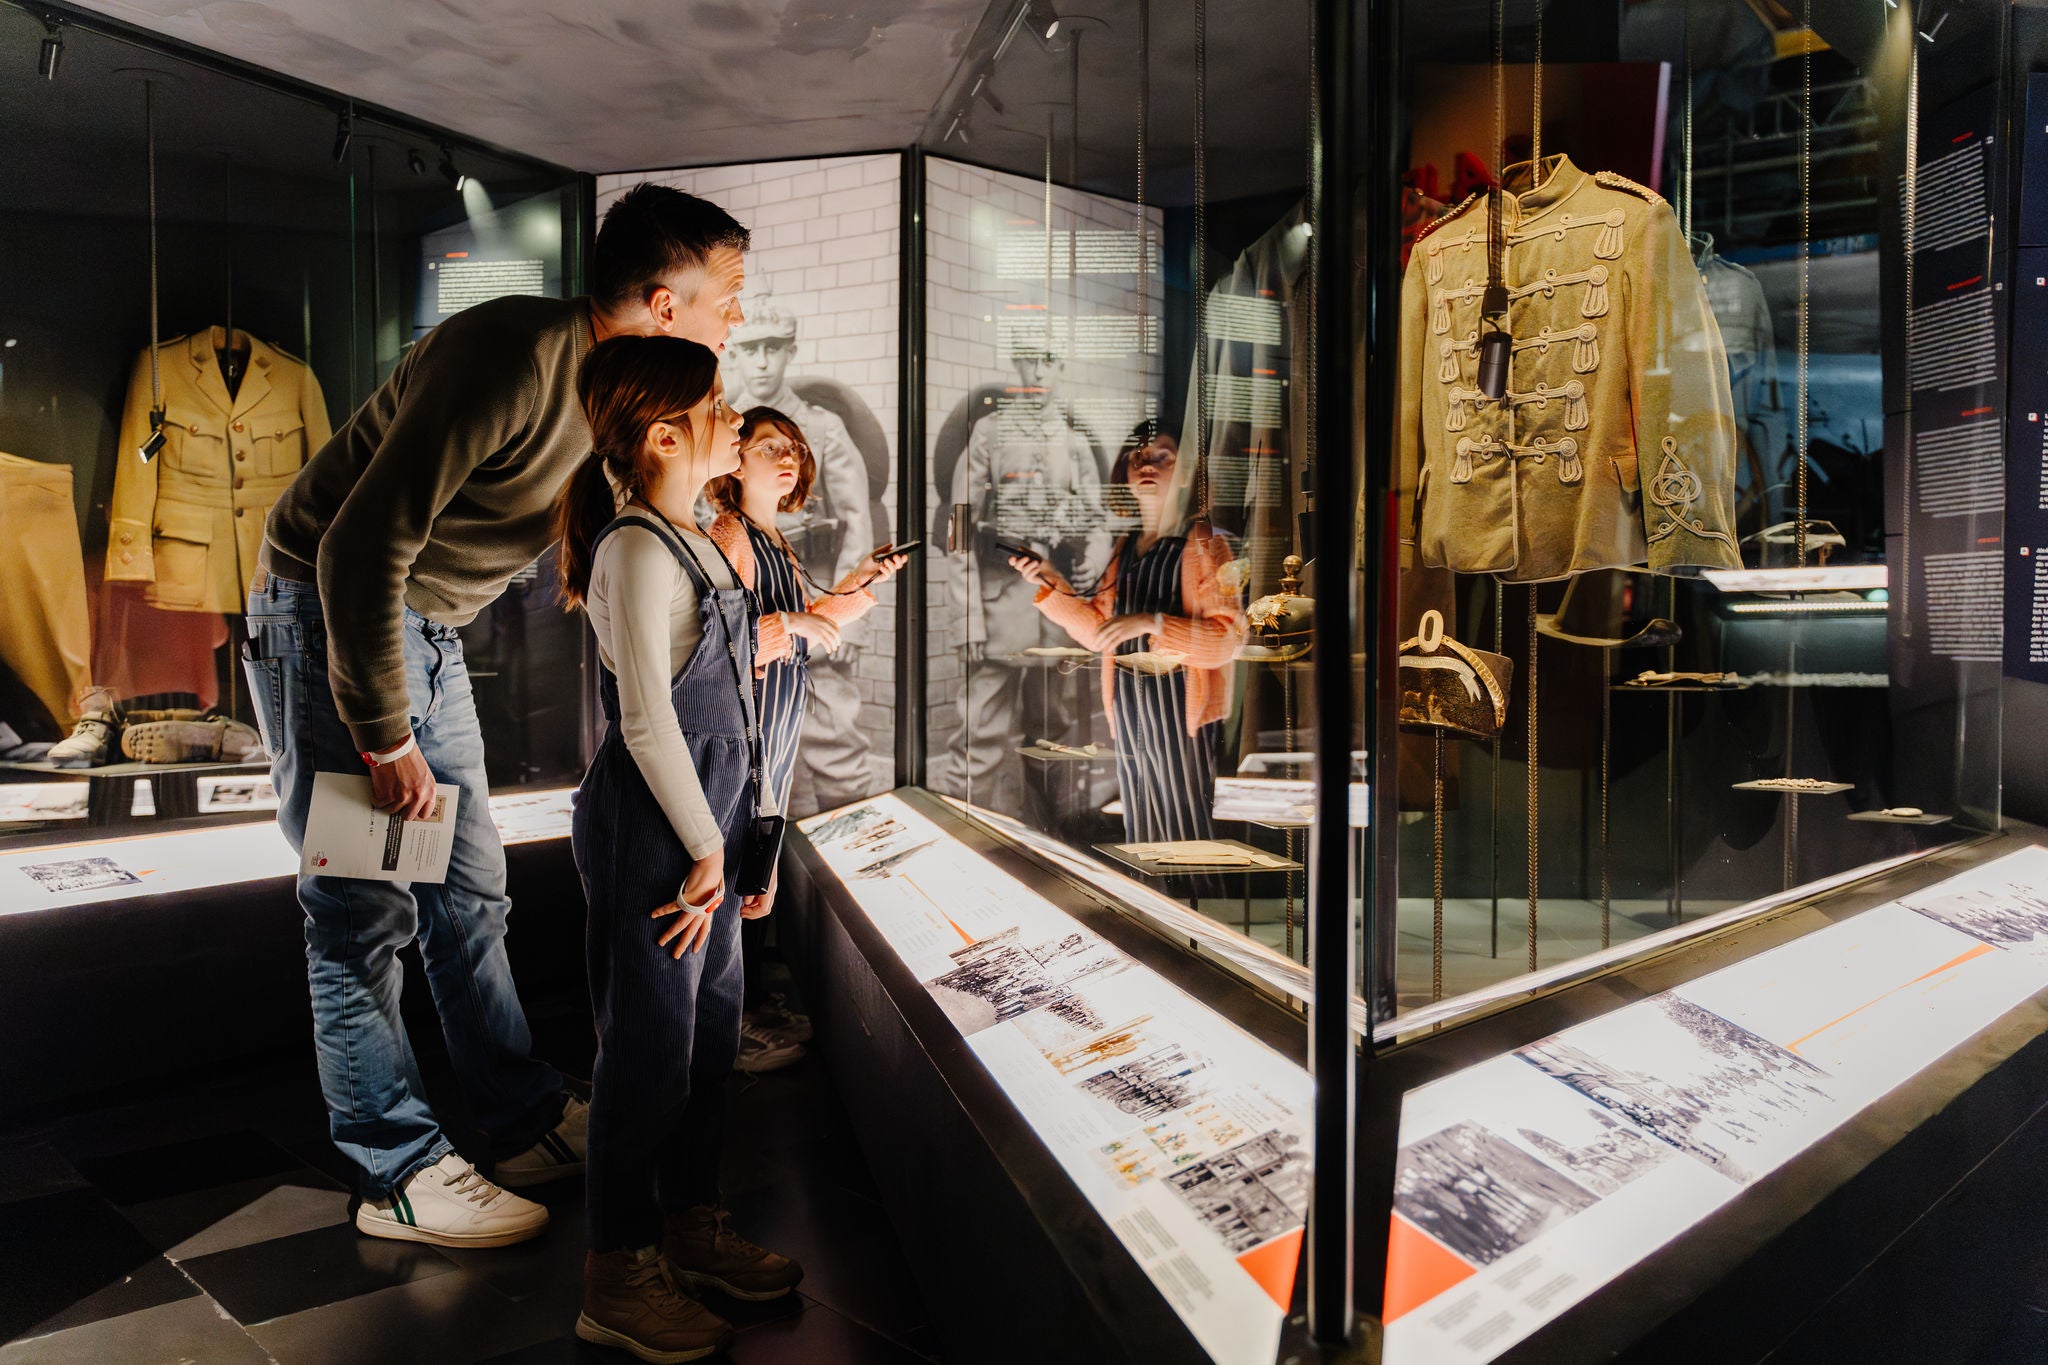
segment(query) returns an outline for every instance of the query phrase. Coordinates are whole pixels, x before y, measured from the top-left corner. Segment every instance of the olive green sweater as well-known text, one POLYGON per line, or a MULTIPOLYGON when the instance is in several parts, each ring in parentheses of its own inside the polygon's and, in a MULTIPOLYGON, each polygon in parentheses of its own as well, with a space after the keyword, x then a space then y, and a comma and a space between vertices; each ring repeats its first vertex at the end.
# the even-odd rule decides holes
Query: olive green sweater
POLYGON ((550 505, 593 445, 576 390, 577 373, 592 342, 589 301, 510 297, 480 304, 443 322, 413 347, 390 378, 309 461, 269 514, 262 566, 279 577, 317 584, 325 620, 330 678, 338 711, 360 749, 379 751, 402 743, 411 732, 403 651, 404 607, 442 624, 466 625, 550 544, 550 505))

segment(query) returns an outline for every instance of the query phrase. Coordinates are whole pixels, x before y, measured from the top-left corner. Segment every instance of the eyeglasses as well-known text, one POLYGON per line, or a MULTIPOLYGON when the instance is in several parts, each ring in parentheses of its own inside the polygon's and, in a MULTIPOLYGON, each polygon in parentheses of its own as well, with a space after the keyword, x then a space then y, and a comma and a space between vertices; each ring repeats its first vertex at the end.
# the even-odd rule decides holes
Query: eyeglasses
POLYGON ((803 458, 810 455, 810 448, 804 443, 772 438, 755 442, 746 447, 746 452, 776 462, 787 459, 801 463, 803 458))

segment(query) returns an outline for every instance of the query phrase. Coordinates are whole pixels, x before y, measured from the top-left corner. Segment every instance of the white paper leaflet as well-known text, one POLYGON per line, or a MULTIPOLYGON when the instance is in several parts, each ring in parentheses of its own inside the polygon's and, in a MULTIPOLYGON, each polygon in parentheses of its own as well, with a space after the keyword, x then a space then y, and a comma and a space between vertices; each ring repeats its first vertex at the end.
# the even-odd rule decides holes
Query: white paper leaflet
POLYGON ((1492 1360, 2043 989, 2048 989, 2048 850, 2030 847, 1411 1092, 1403 1102, 1386 1290, 1386 1365, 1451 1365, 1492 1360))
POLYGON ((885 796, 802 822, 800 827, 905 964, 914 972, 1054 1156, 1212 1357, 1223 1365, 1270 1365, 1277 1351, 1285 1306, 1292 1296, 1307 1202, 1311 1083, 1306 1071, 1233 1026, 985 860, 897 797, 885 796))

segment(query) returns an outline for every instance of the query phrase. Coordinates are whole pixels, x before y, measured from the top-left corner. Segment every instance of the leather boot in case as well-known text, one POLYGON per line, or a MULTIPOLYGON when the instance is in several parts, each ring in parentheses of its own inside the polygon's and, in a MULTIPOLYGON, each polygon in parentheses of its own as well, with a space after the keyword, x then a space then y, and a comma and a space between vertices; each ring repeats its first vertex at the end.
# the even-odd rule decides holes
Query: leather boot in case
POLYGON ((575 1327, 576 1336, 585 1342, 619 1349, 653 1365, 676 1365, 708 1357, 728 1345, 735 1334, 729 1323, 677 1289, 657 1248, 586 1254, 583 1306, 575 1327))

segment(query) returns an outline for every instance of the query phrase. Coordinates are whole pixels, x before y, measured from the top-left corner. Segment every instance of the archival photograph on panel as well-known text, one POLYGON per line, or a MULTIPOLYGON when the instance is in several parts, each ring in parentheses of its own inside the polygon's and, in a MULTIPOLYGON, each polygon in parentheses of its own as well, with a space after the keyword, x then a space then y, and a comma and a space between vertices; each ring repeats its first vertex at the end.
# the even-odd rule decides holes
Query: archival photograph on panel
POLYGON ((2032 848, 1899 898, 1899 903, 1913 911, 1980 940, 2010 950, 2039 944, 2040 950, 2048 950, 2048 897, 2042 890, 2048 883, 2048 852, 2032 848))
POLYGON ((1744 1184, 1776 1166, 1842 1118, 1840 1103, 1828 1088, 1829 1074, 1791 1051, 1668 992, 1519 1050, 1517 1057, 1733 1180, 1744 1184))
POLYGON ((1151 1120, 1183 1108, 1205 1093, 1211 1065, 1208 1059, 1187 1051, 1178 1043, 1167 1042, 1146 1053, 1121 1061, 1078 1082, 1077 1089, 1110 1105, 1132 1119, 1151 1120))
POLYGON ((1166 1177, 1164 1182, 1236 1256, 1303 1225, 1307 1207, 1310 1169, 1298 1136, 1274 1130, 1166 1177))
MULTIPOLYGON (((783 513, 779 526, 816 590, 829 590, 881 543, 892 539, 899 382, 898 274, 900 157, 894 153, 624 173, 598 178, 598 214, 634 184, 649 180, 707 198, 732 214, 752 232, 740 321, 733 326, 722 361, 726 399, 739 412, 764 405, 795 421, 816 464, 815 478, 805 507, 783 513)), ((798 749, 787 814, 800 817, 852 803, 893 787, 895 582, 875 585, 878 605, 860 620, 843 626, 839 650, 812 658, 803 742, 798 749)))
POLYGON ((1483 1266, 1530 1242, 1573 1215, 1593 1205, 1599 1196, 1481 1125, 1464 1120, 1400 1149, 1396 1165, 1395 1211, 1465 1259, 1483 1266))
POLYGON ((1073 998, 1083 983, 1124 970, 1130 960, 1101 940, 1077 931, 1046 942, 1025 944, 1020 930, 1014 928, 962 947, 949 955, 957 967, 925 984, 930 992, 964 1036, 1038 1010, 1073 998))
POLYGON ((1674 1155, 1672 1148, 1644 1136, 1641 1132, 1601 1111, 1588 1109, 1581 1114, 1596 1134, 1576 1143, 1528 1125, 1516 1129, 1519 1142, 1602 1198, 1615 1193, 1674 1155))

